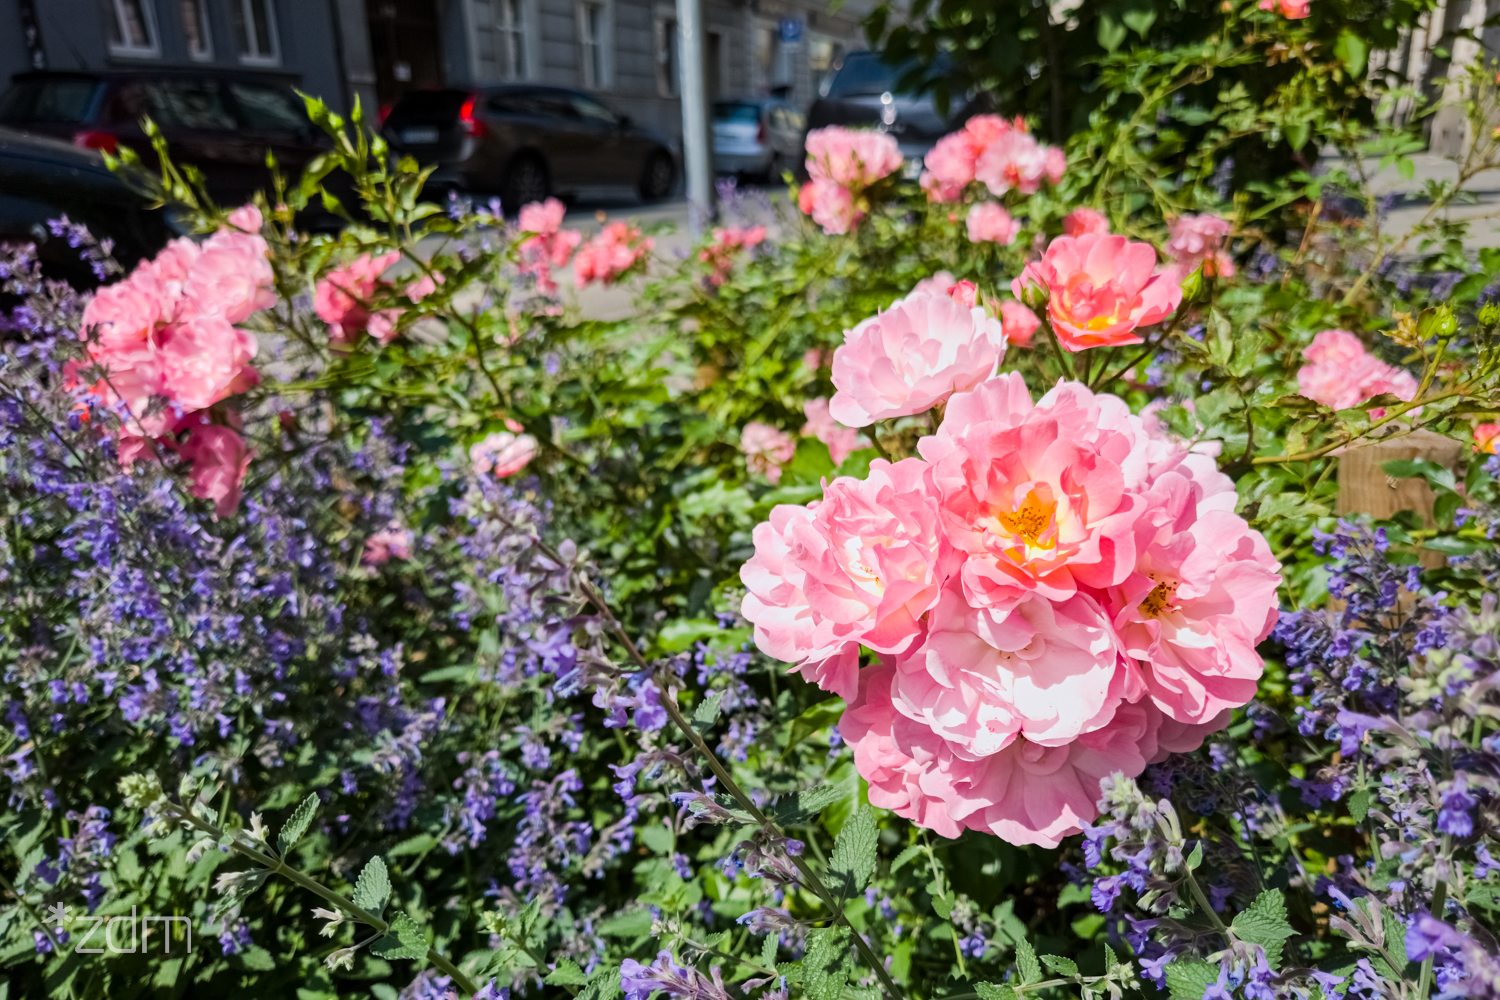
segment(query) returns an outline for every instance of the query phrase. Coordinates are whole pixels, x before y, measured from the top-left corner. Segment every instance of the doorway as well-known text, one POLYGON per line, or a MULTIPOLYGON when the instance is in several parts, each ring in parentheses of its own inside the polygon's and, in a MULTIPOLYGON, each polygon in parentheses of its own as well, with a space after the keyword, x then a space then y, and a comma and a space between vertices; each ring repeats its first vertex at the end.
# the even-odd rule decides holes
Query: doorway
POLYGON ((407 90, 441 86, 443 82, 438 14, 435 0, 368 0, 366 10, 376 81, 377 99, 382 107, 388 107, 407 90))

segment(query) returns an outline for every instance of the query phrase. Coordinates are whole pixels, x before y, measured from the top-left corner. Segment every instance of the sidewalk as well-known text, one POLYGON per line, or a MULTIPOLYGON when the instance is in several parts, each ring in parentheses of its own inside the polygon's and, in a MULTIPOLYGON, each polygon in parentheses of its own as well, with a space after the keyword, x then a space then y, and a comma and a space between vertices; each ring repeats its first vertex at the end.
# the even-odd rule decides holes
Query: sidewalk
MULTIPOLYGON (((1379 160, 1365 160, 1365 168, 1371 175, 1371 187, 1374 194, 1392 197, 1392 203, 1382 223, 1382 232, 1400 239, 1421 221, 1430 209, 1431 203, 1422 193, 1429 181, 1453 181, 1457 178, 1458 164, 1436 154, 1424 152, 1410 156, 1415 168, 1413 177, 1408 180, 1393 166, 1378 171, 1379 160)), ((1477 174, 1465 188, 1478 199, 1470 204, 1452 203, 1439 217, 1454 221, 1500 213, 1500 169, 1477 174)), ((1500 247, 1500 216, 1474 221, 1464 245, 1471 250, 1500 247)), ((1331 167, 1338 161, 1329 158, 1320 162, 1320 167, 1331 167)), ((1405 252, 1414 252, 1417 248, 1414 241, 1405 252)))

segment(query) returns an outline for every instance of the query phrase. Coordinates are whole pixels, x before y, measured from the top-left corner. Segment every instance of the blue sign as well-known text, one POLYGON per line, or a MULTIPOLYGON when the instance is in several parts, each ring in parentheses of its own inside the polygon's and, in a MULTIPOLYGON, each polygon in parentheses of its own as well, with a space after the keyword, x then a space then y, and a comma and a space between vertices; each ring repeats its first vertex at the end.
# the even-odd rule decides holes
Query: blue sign
POLYGON ((780 42, 785 43, 796 43, 802 41, 803 31, 803 23, 800 19, 784 18, 779 21, 780 42))

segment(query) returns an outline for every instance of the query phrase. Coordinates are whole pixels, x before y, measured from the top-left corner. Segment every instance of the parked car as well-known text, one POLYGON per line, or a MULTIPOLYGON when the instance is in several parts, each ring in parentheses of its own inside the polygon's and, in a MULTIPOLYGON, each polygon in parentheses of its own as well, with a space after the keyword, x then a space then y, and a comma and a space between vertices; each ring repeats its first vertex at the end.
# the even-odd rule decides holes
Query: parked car
POLYGON ((303 106, 286 78, 234 72, 142 69, 99 72, 31 72, 15 75, 11 86, 0 98, 0 125, 63 140, 80 147, 113 151, 120 145, 129 145, 151 162, 148 142, 139 124, 148 115, 159 126, 177 162, 200 168, 211 196, 222 204, 234 205, 270 184, 264 156, 273 151, 283 170, 293 177, 309 159, 332 144, 309 122, 303 106))
POLYGON ((428 185, 478 194, 498 194, 508 212, 553 194, 573 196, 605 189, 633 188, 645 201, 656 201, 670 196, 677 180, 677 162, 666 139, 618 114, 588 94, 562 88, 510 84, 474 90, 444 89, 407 91, 391 108, 383 121, 383 133, 395 151, 408 154, 425 165, 437 165, 428 185))
POLYGON ((766 97, 715 102, 713 110, 713 162, 715 172, 776 181, 786 170, 795 170, 802 155, 806 119, 792 105, 779 98, 766 97))
POLYGON ((876 52, 856 51, 845 54, 833 73, 826 77, 820 88, 820 95, 808 111, 808 129, 833 125, 854 126, 873 126, 895 137, 906 160, 908 173, 919 172, 922 158, 942 136, 952 131, 975 114, 993 110, 986 94, 953 101, 948 115, 939 115, 931 93, 913 95, 899 91, 898 82, 910 66, 888 66, 876 52))
POLYGON ((47 221, 66 217, 72 222, 85 224, 94 236, 114 240, 114 256, 128 269, 144 257, 155 254, 174 234, 164 209, 148 209, 145 200, 106 168, 99 154, 61 141, 0 128, 0 243, 35 242, 46 275, 87 288, 98 280, 64 238, 39 238, 47 233, 47 221))

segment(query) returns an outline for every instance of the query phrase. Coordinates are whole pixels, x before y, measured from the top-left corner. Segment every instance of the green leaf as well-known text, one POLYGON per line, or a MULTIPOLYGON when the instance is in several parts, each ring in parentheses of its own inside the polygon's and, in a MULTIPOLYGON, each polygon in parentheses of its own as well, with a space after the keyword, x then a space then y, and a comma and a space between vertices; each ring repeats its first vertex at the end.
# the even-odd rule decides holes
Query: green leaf
POLYGON ((316 793, 310 793, 301 802, 283 825, 278 836, 278 850, 284 857, 306 833, 321 801, 316 793))
POLYGON ((825 783, 797 792, 792 795, 779 797, 772 805, 770 812, 775 821, 784 826, 804 823, 817 816, 830 806, 850 796, 851 790, 846 783, 825 783))
POLYGON ((555 969, 544 978, 543 983, 550 985, 564 986, 571 985, 583 985, 589 980, 577 963, 565 958, 558 961, 555 969))
POLYGON ((1220 968, 1217 963, 1212 964, 1196 959, 1179 959, 1166 964, 1165 971, 1167 984, 1171 1000, 1201 1000, 1210 985, 1217 981, 1220 968))
POLYGON ((714 635, 722 631, 717 622, 704 619, 677 619, 666 624, 657 635, 656 644, 669 653, 681 652, 699 641, 714 635))
POLYGON ((802 961, 803 991, 808 1000, 838 1000, 846 984, 845 961, 851 942, 846 928, 840 925, 810 931, 808 938, 808 949, 802 961))
POLYGON ((1369 49, 1368 42, 1355 32, 1346 29, 1341 31, 1334 47, 1334 56, 1344 63, 1351 77, 1362 77, 1366 66, 1369 49))
POLYGON ((256 971, 272 971, 278 966, 273 955, 267 949, 257 946, 253 946, 237 953, 235 957, 243 968, 256 971))
POLYGON ((1295 934, 1287 919, 1287 912, 1280 889, 1268 889, 1260 894, 1250 906, 1238 914, 1231 925, 1231 930, 1240 940, 1260 945, 1265 949, 1268 963, 1273 970, 1278 968, 1284 941, 1295 934))
POLYGON ((639 937, 649 934, 652 923, 652 917, 649 909, 641 908, 624 912, 610 918, 598 925, 599 932, 606 935, 625 938, 639 937))
POLYGON ((588 978, 587 983, 574 1000, 611 1000, 621 994, 619 971, 618 966, 603 962, 600 967, 588 978))
POLYGON ((1097 33, 1097 39, 1100 45, 1107 52, 1113 53, 1125 40, 1127 33, 1126 27, 1118 22, 1110 15, 1106 13, 1101 15, 1097 33))
POLYGON ((1068 958, 1052 955, 1045 955, 1040 958, 1041 963, 1050 971, 1060 976, 1076 976, 1079 970, 1075 962, 1068 958))
POLYGON ((801 742, 813 734, 838 722, 846 708, 845 702, 840 697, 832 697, 811 706, 794 719, 786 748, 783 754, 783 759, 801 742))
POLYGON ((1185 861, 1186 868, 1190 871, 1194 871, 1201 865, 1203 858, 1202 840, 1198 840, 1193 850, 1185 861))
POLYGON ((1361 788, 1353 792, 1348 801, 1349 810, 1356 823, 1363 823, 1368 815, 1373 797, 1369 789, 1361 788))
POLYGON ((1036 953, 1029 941, 1023 939, 1016 942, 1016 973, 1023 985, 1027 985, 1041 981, 1041 968, 1036 953))
POLYGON ((720 713, 720 707, 723 696, 721 692, 714 692, 704 699, 696 706, 692 716, 692 724, 701 734, 712 728, 720 713))
POLYGON ((1211 364, 1219 368, 1226 368, 1232 358, 1235 346, 1231 323, 1218 308, 1211 308, 1207 319, 1205 343, 1211 364))
POLYGON ((398 912, 391 921, 387 933, 379 939, 371 944, 370 951, 383 958, 392 959, 419 959, 425 957, 428 947, 425 936, 419 926, 404 912, 398 912))
POLYGON ((877 853, 878 833, 874 808, 862 806, 847 820, 836 839, 830 861, 832 887, 843 899, 847 899, 864 889, 874 871, 877 853))
POLYGON ((896 874, 900 869, 918 857, 923 853, 924 849, 921 844, 913 844, 904 849, 893 862, 890 870, 892 875, 896 874))
POLYGON ((779 935, 768 933, 765 937, 759 959, 761 965, 769 968, 774 966, 778 949, 779 935))
POLYGON ((365 865, 358 878, 353 898, 355 905, 377 916, 382 914, 391 890, 387 867, 381 857, 376 855, 365 865))
POLYGON ((1007 984, 980 983, 975 986, 975 991, 982 1000, 1019 1000, 1020 994, 1012 987, 1007 984))
POLYGON ((1135 32, 1144 39, 1157 16, 1154 8, 1147 4, 1126 11, 1121 15, 1121 19, 1127 28, 1135 32))

